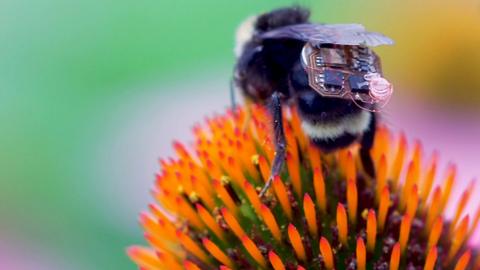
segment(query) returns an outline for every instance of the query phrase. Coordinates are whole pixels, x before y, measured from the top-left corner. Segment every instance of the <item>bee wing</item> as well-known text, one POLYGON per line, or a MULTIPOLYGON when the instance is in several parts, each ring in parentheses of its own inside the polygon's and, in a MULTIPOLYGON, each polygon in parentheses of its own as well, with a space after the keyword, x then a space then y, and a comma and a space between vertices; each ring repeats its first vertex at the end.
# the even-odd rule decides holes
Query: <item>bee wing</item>
POLYGON ((314 44, 328 44, 351 45, 364 45, 372 47, 382 45, 392 45, 394 41, 380 33, 372 32, 368 32, 361 24, 299 24, 287 26, 263 33, 260 37, 266 39, 273 39, 286 38, 297 39, 314 44))

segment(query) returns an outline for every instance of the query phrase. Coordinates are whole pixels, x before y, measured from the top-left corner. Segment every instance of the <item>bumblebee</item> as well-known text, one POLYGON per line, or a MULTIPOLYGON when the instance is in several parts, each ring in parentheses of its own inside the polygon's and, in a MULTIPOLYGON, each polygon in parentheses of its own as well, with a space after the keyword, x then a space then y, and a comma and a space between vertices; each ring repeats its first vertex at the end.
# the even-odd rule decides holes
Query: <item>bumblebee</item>
POLYGON ((393 41, 380 33, 368 32, 361 24, 317 24, 309 21, 310 11, 300 7, 289 7, 275 10, 256 17, 248 18, 237 30, 237 41, 235 49, 237 60, 234 70, 233 82, 246 98, 253 102, 269 106, 273 121, 274 139, 276 155, 272 164, 270 179, 259 195, 263 195, 270 185, 274 176, 279 174, 283 166, 286 153, 286 145, 282 122, 282 106, 288 103, 293 103, 301 118, 303 130, 313 144, 325 153, 349 146, 356 141, 360 143, 360 156, 365 170, 370 176, 375 177, 375 170, 370 154, 375 135, 378 111, 388 102, 394 88, 383 76, 379 56, 370 48, 380 45, 392 45, 393 41))

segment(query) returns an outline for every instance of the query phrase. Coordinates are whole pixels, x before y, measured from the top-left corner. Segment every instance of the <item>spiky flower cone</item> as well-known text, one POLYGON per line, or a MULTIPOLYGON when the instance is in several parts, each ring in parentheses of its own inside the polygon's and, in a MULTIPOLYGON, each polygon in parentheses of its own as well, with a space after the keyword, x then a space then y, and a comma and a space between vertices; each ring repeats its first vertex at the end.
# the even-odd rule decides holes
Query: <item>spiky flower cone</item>
POLYGON ((294 109, 290 109, 284 118, 288 147, 288 153, 284 170, 280 176, 275 177, 271 189, 261 199, 257 194, 269 176, 270 166, 274 154, 269 127, 271 122, 264 108, 253 106, 250 119, 243 110, 234 116, 229 113, 208 119, 206 125, 194 127, 195 145, 188 149, 180 143, 173 143, 178 157, 161 161, 162 171, 158 174, 153 192, 155 203, 150 205, 150 212, 141 214, 140 220, 150 247, 133 246, 128 249, 128 256, 143 269, 272 269, 276 270, 293 269, 479 269, 477 250, 467 247, 467 241, 479 222, 480 210, 473 216, 465 215, 463 211, 473 188, 467 189, 459 203, 453 220, 446 220, 443 215, 455 180, 455 166, 448 168, 447 177, 441 186, 433 186, 436 173, 436 155, 424 168, 421 146, 417 141, 409 154, 405 137, 401 135, 395 139, 385 127, 379 127, 372 156, 376 165, 377 179, 365 177, 357 156, 358 146, 325 155, 310 145, 301 130, 299 118, 294 109))

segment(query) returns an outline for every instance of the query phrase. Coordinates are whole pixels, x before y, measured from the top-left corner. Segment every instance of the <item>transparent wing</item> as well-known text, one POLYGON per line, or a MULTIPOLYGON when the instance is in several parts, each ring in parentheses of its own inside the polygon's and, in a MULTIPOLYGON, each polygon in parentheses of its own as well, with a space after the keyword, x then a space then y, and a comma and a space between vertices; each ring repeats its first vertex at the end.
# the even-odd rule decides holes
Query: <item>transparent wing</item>
POLYGON ((382 45, 391 45, 394 43, 391 39, 380 33, 366 31, 366 30, 361 24, 299 24, 282 27, 265 33, 259 37, 269 39, 288 38, 297 39, 314 44, 328 44, 351 45, 364 45, 372 47, 382 45))

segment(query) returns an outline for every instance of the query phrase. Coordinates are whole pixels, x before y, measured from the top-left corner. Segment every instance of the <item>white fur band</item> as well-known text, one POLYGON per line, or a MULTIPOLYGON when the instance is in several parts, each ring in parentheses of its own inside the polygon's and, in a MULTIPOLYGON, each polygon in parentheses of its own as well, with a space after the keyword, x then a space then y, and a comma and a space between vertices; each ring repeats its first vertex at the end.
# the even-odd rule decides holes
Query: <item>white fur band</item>
POLYGON ((346 133, 355 134, 360 134, 364 132, 368 129, 371 118, 371 113, 363 111, 361 113, 353 116, 349 116, 341 119, 334 123, 319 123, 315 124, 310 122, 307 120, 302 120, 302 128, 305 133, 311 138, 322 139, 334 139, 340 137, 346 133))
POLYGON ((235 42, 234 54, 238 59, 243 52, 244 47, 247 42, 250 41, 254 34, 255 30, 254 25, 258 16, 250 16, 241 23, 237 29, 236 33, 235 42))

